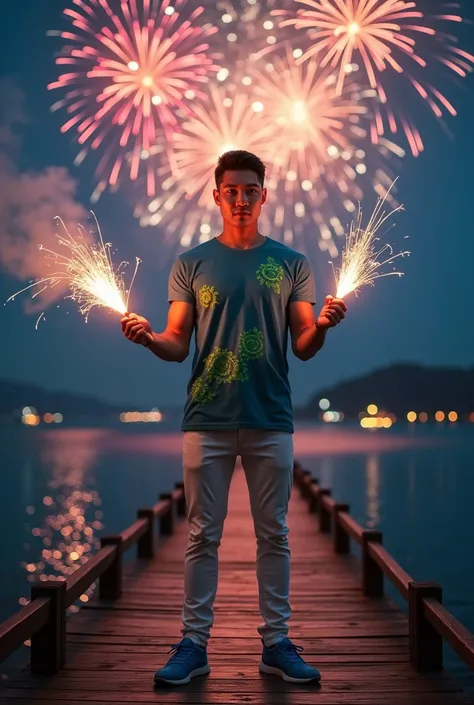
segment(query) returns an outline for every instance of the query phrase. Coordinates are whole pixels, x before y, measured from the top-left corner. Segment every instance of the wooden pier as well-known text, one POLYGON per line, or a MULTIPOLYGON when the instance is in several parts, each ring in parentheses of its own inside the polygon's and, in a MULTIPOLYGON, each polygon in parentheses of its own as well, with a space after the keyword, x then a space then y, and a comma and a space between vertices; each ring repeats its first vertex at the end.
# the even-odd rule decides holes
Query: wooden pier
POLYGON ((220 554, 220 573, 214 625, 208 649, 211 673, 184 686, 153 689, 153 672, 167 660, 170 645, 180 640, 180 615, 183 593, 183 560, 187 537, 187 523, 175 519, 185 511, 182 487, 162 499, 152 508, 140 511, 136 523, 121 535, 104 538, 102 550, 67 581, 41 585, 32 591, 32 602, 0 627, 0 658, 4 658, 28 638, 32 638, 31 667, 26 668, 0 695, 0 703, 71 705, 134 703, 251 703, 255 705, 306 705, 466 705, 474 702, 442 668, 442 637, 474 668, 474 637, 442 607, 440 586, 414 582, 383 549, 381 533, 362 529, 350 516, 347 505, 336 504, 308 473, 295 466, 295 486, 290 505, 289 520, 292 561, 290 639, 304 647, 303 657, 322 672, 321 684, 295 685, 258 672, 262 645, 255 628, 260 621, 255 570, 255 541, 244 474, 236 468, 220 554), (409 601, 408 617, 390 600, 382 595, 385 574, 409 601), (65 610, 99 577, 99 595, 66 620, 65 610), (123 553, 137 542, 139 557, 123 566, 123 553), (349 553, 350 539, 362 545, 362 561, 349 553), (160 527, 158 547, 154 529, 157 518, 160 527))

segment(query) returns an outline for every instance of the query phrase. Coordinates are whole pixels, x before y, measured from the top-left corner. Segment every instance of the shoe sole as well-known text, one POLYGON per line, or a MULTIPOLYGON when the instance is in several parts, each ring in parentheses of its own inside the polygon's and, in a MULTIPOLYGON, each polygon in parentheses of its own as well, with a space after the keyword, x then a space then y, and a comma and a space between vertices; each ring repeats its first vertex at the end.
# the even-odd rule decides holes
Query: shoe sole
POLYGON ((310 678, 300 679, 289 676, 282 670, 278 668, 269 666, 262 662, 261 662, 259 666, 259 671, 268 674, 278 675, 286 681, 294 683, 306 683, 314 681, 320 682, 322 676, 317 676, 310 678))
POLYGON ((210 673, 210 667, 211 666, 207 665, 200 668, 193 670, 186 678, 178 680, 172 680, 155 676, 154 681, 155 685, 156 684, 164 683, 172 685, 183 685, 189 683, 191 679, 197 676, 206 675, 210 673))

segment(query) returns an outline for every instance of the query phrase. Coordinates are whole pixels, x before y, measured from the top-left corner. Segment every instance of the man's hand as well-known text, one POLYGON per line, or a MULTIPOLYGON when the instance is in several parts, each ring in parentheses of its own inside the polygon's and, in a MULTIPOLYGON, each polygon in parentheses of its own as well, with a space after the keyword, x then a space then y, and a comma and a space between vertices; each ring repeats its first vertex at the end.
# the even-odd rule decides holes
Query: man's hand
POLYGON ((122 330, 126 338, 137 344, 144 344, 146 337, 146 333, 152 334, 152 329, 149 321, 145 318, 134 313, 127 313, 121 320, 122 330))
POLYGON ((338 299, 328 295, 325 300, 325 304, 321 310, 316 322, 317 327, 324 330, 334 327, 340 323, 345 317, 345 312, 347 311, 347 307, 342 299, 338 299))

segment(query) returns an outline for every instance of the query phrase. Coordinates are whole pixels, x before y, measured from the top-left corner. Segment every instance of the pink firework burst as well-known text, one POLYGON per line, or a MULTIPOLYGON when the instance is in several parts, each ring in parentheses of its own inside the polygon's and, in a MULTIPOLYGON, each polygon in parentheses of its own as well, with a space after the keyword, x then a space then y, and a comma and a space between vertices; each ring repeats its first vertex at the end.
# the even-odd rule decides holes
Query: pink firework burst
POLYGON ((296 10, 276 10, 271 14, 281 17, 280 26, 305 30, 309 44, 300 58, 301 62, 316 58, 322 68, 328 66, 338 70, 337 88, 340 93, 354 61, 360 60, 371 86, 377 93, 379 106, 375 113, 371 138, 375 143, 388 127, 394 135, 402 127, 414 156, 418 156, 423 149, 422 136, 412 120, 403 109, 406 98, 404 93, 395 93, 394 77, 402 75, 428 105, 438 119, 446 113, 456 116, 456 110, 448 98, 430 79, 438 80, 439 62, 451 73, 463 78, 472 70, 474 56, 458 47, 456 38, 437 27, 441 24, 463 22, 458 3, 451 3, 438 13, 431 14, 437 0, 427 0, 431 11, 429 15, 421 11, 419 2, 400 0, 295 0, 301 6, 296 10))
POLYGON ((147 193, 152 196, 155 191, 154 171, 146 166, 149 147, 155 143, 157 130, 162 127, 166 136, 177 123, 175 112, 187 109, 187 102, 203 96, 199 88, 217 68, 206 39, 218 29, 209 24, 198 24, 203 8, 183 0, 117 0, 113 4, 107 0, 73 0, 74 9, 65 9, 64 14, 73 26, 73 31, 51 32, 67 42, 56 61, 57 66, 68 70, 47 88, 66 90, 64 97, 52 106, 53 111, 64 107, 69 116, 60 129, 63 133, 76 130, 76 138, 81 148, 75 163, 81 163, 89 150, 102 151, 96 172, 99 182, 93 196, 95 201, 106 187, 116 185, 122 170, 125 155, 132 152, 132 157, 128 162, 130 179, 135 180, 143 163, 147 173, 147 193))

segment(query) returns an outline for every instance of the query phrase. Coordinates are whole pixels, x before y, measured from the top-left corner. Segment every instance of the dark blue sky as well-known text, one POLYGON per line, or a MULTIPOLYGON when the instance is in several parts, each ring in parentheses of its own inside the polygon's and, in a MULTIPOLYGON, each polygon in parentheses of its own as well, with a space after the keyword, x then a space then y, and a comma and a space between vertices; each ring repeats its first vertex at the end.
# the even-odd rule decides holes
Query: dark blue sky
MULTIPOLYGON (((312 360, 303 364, 290 355, 291 379, 295 403, 303 402, 318 388, 397 361, 411 361, 435 365, 474 365, 474 342, 472 304, 474 249, 473 217, 474 113, 474 77, 470 77, 451 92, 460 115, 447 123, 455 138, 451 140, 422 105, 405 106, 416 115, 427 149, 418 160, 407 157, 400 168, 399 195, 406 211, 397 216, 397 242, 411 250, 411 258, 402 262, 406 277, 381 280, 376 287, 363 289, 358 299, 349 296, 347 318, 337 330, 330 332, 325 348, 312 360)), ((181 365, 165 363, 123 339, 117 315, 104 311, 95 311, 86 325, 72 304, 50 309, 46 322, 34 331, 35 316, 24 313, 24 301, 20 299, 0 309, 2 337, 0 376, 35 383, 49 388, 96 394, 106 399, 144 405, 182 404, 190 368, 190 358, 181 365)), ((26 109, 31 121, 22 131, 23 145, 15 163, 19 170, 40 170, 52 165, 66 167, 78 182, 77 199, 88 209, 92 182, 92 165, 72 166, 76 150, 69 137, 59 134, 61 115, 49 112, 51 100, 45 85, 57 76, 52 54, 58 47, 58 40, 46 37, 47 30, 62 26, 60 15, 68 0, 50 0, 46 3, 24 0, 2 5, 1 62, 3 76, 13 79, 26 95, 26 109)), ((171 257, 158 229, 141 229, 121 192, 103 196, 94 209, 106 234, 124 258, 143 257, 133 296, 134 308, 150 319, 157 331, 164 327, 167 312, 166 289, 171 257)), ((321 305, 325 293, 333 293, 332 275, 327 256, 322 255, 314 264, 318 297, 321 305)), ((3 273, 0 278, 0 300, 4 301, 23 283, 3 273)), ((474 50, 474 31, 472 26, 463 29, 463 47, 474 50)), ((372 198, 365 206, 366 213, 374 205, 372 198)))

